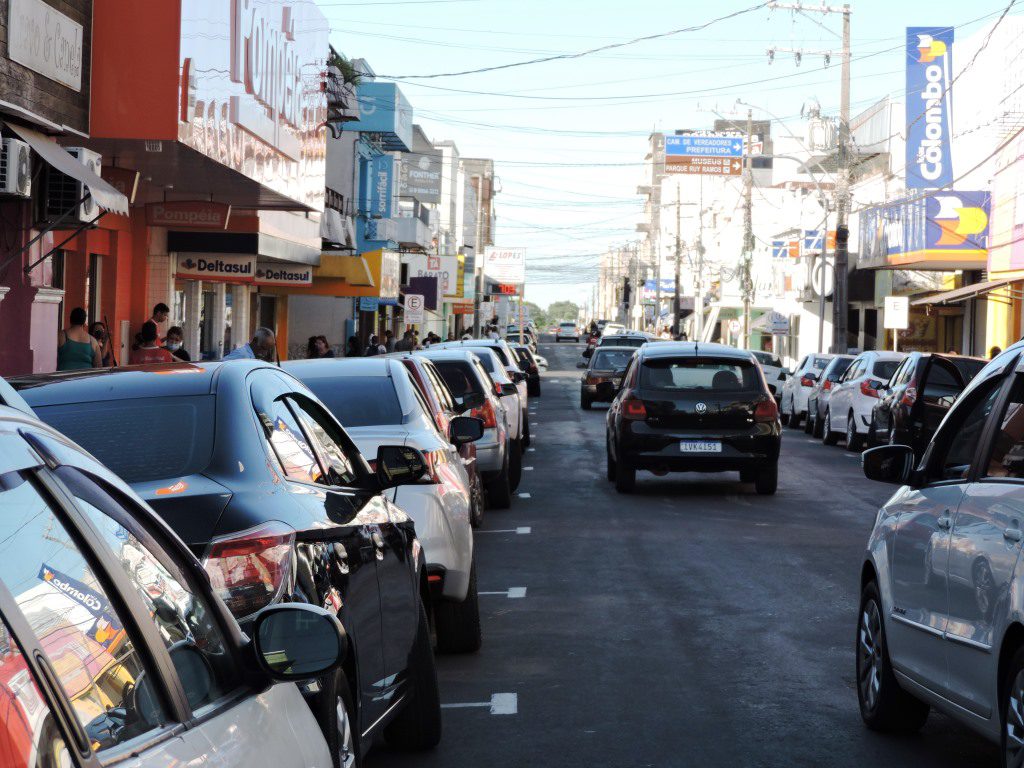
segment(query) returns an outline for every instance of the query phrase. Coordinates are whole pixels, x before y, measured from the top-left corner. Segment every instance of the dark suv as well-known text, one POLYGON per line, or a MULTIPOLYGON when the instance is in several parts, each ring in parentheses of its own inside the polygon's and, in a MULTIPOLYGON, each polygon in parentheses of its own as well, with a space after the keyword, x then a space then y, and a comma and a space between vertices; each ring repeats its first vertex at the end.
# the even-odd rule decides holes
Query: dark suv
MULTIPOLYGON (((633 357, 607 415, 607 475, 620 493, 632 492, 638 468, 658 473, 692 471, 702 472, 739 471, 742 481, 755 483, 757 493, 772 494, 776 490, 781 431, 778 409, 759 366, 748 351, 722 345, 687 342, 668 342, 640 347, 633 357)), ((609 381, 598 385, 599 393, 612 393, 616 387, 609 381)))
POLYGON ((913 352, 899 365, 882 392, 879 402, 874 406, 869 427, 869 442, 910 445, 919 460, 946 413, 963 390, 988 362, 983 359, 963 356, 913 352))

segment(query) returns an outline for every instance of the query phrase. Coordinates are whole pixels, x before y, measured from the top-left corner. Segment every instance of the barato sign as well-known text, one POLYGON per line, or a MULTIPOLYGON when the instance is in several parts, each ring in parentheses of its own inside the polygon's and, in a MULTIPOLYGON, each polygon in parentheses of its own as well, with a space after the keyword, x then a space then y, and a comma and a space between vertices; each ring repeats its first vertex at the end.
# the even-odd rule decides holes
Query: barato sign
POLYGON ((488 245, 484 250, 484 260, 483 271, 485 276, 489 279, 499 283, 512 284, 520 284, 525 283, 526 249, 521 247, 503 248, 488 245))
POLYGON ((177 255, 177 265, 176 274, 178 278, 237 283, 253 283, 256 266, 256 257, 251 255, 182 253, 177 255))
POLYGON ((44 76, 76 91, 81 91, 83 44, 83 27, 42 0, 10 0, 8 16, 8 58, 44 76))
POLYGON ((456 294, 458 287, 457 279, 458 275, 458 257, 452 257, 421 254, 403 254, 403 261, 407 265, 409 277, 437 277, 439 288, 443 296, 452 296, 456 294))
POLYGON ((954 29, 949 27, 908 27, 907 32, 906 105, 907 137, 906 148, 906 188, 911 189, 941 188, 953 184, 950 132, 952 105, 952 56, 954 29))
POLYGON ((232 206, 220 203, 201 201, 174 201, 168 202, 147 204, 146 209, 147 224, 151 226, 161 226, 175 228, 180 227, 211 230, 223 230, 227 228, 232 206))
POLYGON ((258 262, 256 266, 255 283, 261 285, 291 286, 293 285, 308 286, 313 284, 313 267, 308 265, 288 265, 279 263, 263 262, 258 262))

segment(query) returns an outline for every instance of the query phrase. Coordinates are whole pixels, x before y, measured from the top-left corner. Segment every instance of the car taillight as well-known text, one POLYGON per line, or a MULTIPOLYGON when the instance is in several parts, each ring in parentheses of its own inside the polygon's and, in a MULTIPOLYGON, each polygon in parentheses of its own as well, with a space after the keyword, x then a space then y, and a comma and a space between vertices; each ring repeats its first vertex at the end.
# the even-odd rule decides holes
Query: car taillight
POLYGON ((803 376, 801 379, 801 386, 808 387, 813 387, 815 383, 815 379, 809 376, 803 376))
POLYGON ((900 402, 904 405, 912 407, 916 402, 917 394, 916 379, 912 379, 905 390, 900 402))
POLYGON ((626 419, 635 420, 645 420, 647 417, 646 409, 643 402, 634 396, 630 396, 622 401, 622 417, 626 419))
POLYGON ((822 388, 825 392, 826 391, 830 390, 833 386, 834 381, 828 379, 823 383, 822 388))
POLYGON ((757 403, 754 410, 754 421, 760 423, 767 423, 774 422, 778 417, 778 408, 774 399, 769 399, 757 403))
POLYGON ((880 386, 880 382, 873 380, 863 380, 860 385, 860 390, 863 395, 878 398, 879 396, 878 387, 880 386))
POLYGON ((291 584, 295 531, 282 523, 271 522, 249 530, 213 540, 203 566, 210 577, 213 588, 226 604, 236 618, 245 619, 267 606, 279 601, 291 584))
POLYGON ((491 401, 487 400, 480 406, 471 410, 470 415, 483 421, 484 428, 495 428, 497 425, 495 410, 491 401))

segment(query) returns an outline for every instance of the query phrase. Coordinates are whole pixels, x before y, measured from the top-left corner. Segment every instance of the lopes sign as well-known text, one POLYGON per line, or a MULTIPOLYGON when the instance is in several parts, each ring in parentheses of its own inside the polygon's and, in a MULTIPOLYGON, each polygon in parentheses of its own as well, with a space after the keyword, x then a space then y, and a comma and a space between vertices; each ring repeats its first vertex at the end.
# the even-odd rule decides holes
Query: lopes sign
POLYGON ((953 184, 950 132, 952 100, 952 56, 954 29, 947 27, 908 27, 907 32, 906 103, 907 137, 906 148, 906 188, 911 189, 941 188, 953 184))
POLYGON ((501 248, 487 245, 484 250, 484 275, 489 279, 498 283, 515 284, 521 284, 525 282, 525 269, 526 253, 525 248, 501 248))

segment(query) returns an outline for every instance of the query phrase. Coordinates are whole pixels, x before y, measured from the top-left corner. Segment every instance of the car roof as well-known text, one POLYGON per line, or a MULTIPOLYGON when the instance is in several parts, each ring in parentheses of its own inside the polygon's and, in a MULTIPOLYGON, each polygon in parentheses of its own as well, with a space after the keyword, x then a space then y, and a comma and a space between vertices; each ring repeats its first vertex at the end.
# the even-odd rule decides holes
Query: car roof
POLYGON ((341 376, 386 377, 391 375, 391 361, 385 356, 371 356, 369 357, 337 358, 323 358, 289 361, 282 363, 282 368, 302 380, 313 380, 321 378, 333 378, 341 376))
POLYGON ((209 394, 216 391, 218 380, 226 376, 232 378, 245 376, 255 368, 275 368, 271 364, 252 360, 240 360, 226 362, 172 363, 26 375, 11 377, 8 381, 33 408, 73 403, 146 398, 191 396, 209 394))
POLYGON ((0 377, 0 405, 5 405, 33 417, 35 415, 31 408, 21 395, 4 379, 0 377))
POLYGON ((439 360, 460 361, 471 363, 476 355, 472 350, 465 347, 459 348, 441 348, 437 345, 433 345, 429 348, 420 350, 415 350, 412 354, 415 356, 422 356, 435 361, 439 360))
POLYGON ((627 352, 631 354, 637 351, 637 347, 627 346, 620 346, 608 345, 606 346, 601 346, 598 351, 600 353, 620 351, 627 352))
POLYGON ((672 342, 666 341, 659 344, 648 344, 638 348, 637 354, 644 358, 698 357, 709 356, 751 361, 750 351, 722 344, 695 342, 672 342))

